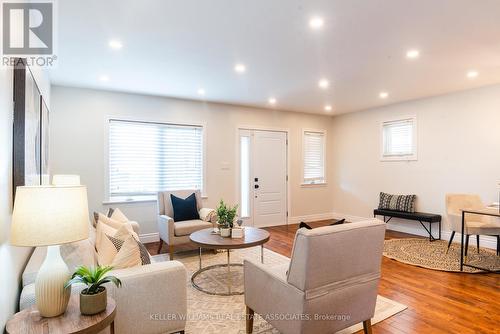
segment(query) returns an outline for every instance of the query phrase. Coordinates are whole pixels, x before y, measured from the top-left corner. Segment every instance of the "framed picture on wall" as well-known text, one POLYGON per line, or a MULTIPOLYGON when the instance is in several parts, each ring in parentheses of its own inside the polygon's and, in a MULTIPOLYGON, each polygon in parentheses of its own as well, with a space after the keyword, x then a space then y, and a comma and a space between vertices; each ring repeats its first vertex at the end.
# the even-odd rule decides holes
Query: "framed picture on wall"
POLYGON ((27 185, 39 185, 48 180, 48 140, 42 137, 48 137, 49 112, 31 69, 26 64, 25 59, 17 57, 14 69, 14 115, 13 138, 13 191, 15 196, 16 187, 27 185), (43 172, 47 175, 42 179, 43 172), (42 151, 47 153, 42 157, 42 151))

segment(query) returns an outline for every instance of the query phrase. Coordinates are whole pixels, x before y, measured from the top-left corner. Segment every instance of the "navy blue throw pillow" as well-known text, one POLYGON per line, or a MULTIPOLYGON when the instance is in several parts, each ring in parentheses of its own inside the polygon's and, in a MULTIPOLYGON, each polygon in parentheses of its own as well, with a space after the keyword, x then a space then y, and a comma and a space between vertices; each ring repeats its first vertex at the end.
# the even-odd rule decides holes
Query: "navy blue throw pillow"
POLYGON ((197 209, 197 205, 195 193, 194 193, 184 199, 179 198, 171 194, 171 201, 173 209, 174 215, 173 220, 177 222, 189 220, 200 219, 199 214, 197 209))

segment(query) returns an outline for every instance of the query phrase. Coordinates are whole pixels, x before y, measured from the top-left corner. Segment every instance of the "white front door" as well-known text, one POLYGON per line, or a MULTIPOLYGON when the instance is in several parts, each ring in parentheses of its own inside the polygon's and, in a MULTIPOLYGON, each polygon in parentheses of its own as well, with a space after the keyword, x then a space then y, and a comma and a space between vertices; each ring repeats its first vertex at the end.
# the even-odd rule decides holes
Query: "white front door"
POLYGON ((261 227, 287 224, 287 132, 252 130, 240 130, 240 205, 242 217, 247 220, 246 225, 261 227))

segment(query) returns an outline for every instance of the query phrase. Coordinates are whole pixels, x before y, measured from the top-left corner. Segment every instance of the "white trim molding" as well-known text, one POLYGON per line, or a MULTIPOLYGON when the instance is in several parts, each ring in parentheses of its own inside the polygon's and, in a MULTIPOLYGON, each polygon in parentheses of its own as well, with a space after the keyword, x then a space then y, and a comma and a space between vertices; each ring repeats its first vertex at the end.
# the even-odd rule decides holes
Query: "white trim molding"
POLYGON ((157 232, 153 232, 155 233, 148 233, 139 235, 139 240, 140 238, 141 243, 145 244, 146 243, 151 243, 160 241, 159 233, 157 232))

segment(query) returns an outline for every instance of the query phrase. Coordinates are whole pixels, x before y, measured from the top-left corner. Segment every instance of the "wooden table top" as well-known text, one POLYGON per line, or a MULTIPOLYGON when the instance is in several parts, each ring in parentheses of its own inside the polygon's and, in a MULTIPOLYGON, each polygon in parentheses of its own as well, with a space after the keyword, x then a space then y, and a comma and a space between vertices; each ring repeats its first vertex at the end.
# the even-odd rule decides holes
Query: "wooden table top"
POLYGON ((72 294, 66 312, 60 316, 49 318, 41 317, 35 305, 29 308, 17 313, 7 322, 6 329, 7 333, 12 334, 65 334, 72 333, 85 334, 98 333, 109 326, 114 320, 116 313, 116 305, 114 299, 108 297, 106 310, 98 314, 90 316, 81 315, 79 305, 79 294, 72 294))
POLYGON ((208 228, 195 232, 190 235, 190 240, 197 245, 203 248, 214 249, 233 249, 246 248, 261 245, 269 241, 270 235, 266 230, 252 227, 245 227, 244 237, 240 238, 222 237, 218 234, 212 234, 213 228, 208 228))

